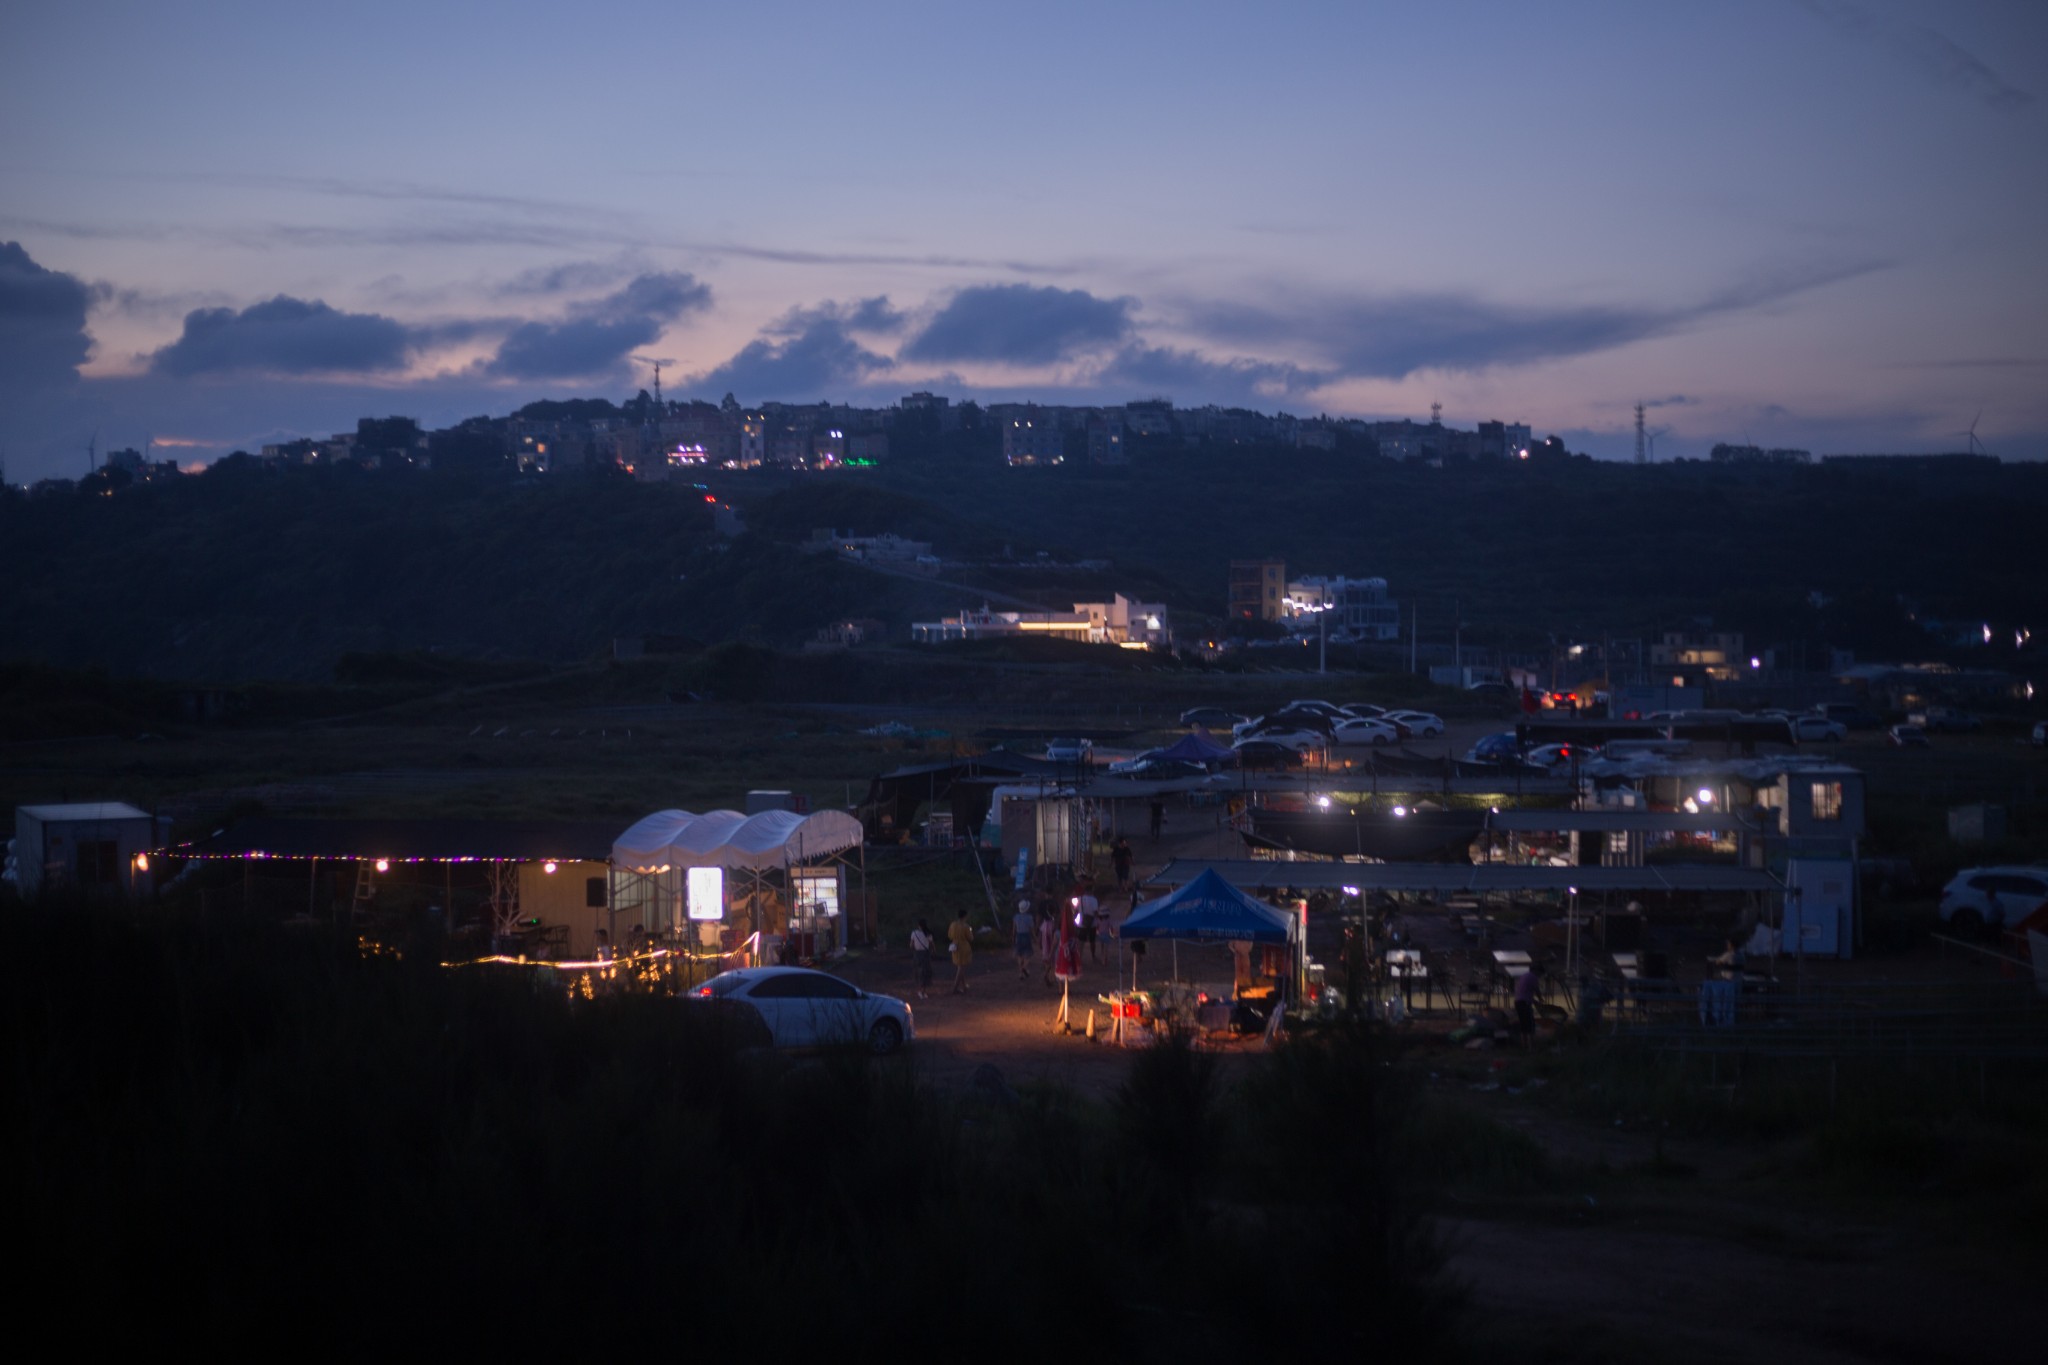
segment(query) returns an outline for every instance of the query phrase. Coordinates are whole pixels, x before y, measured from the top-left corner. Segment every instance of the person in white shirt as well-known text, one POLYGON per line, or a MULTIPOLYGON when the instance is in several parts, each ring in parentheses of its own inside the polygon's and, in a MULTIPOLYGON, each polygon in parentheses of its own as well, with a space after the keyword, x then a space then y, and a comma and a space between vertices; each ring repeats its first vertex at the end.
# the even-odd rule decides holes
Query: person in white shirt
POLYGON ((921 917, 909 938, 914 957, 918 999, 928 998, 928 991, 933 979, 932 955, 933 939, 926 920, 921 917))

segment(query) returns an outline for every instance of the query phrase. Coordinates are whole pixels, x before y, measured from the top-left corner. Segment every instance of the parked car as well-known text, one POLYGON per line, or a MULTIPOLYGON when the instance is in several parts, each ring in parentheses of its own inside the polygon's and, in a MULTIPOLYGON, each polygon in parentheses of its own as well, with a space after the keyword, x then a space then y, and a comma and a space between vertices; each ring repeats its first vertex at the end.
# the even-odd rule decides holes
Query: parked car
POLYGON ((1201 726, 1210 730, 1226 730, 1242 723, 1247 719, 1244 715, 1213 706, 1203 706, 1190 709, 1181 713, 1178 723, 1184 727, 1201 726))
POLYGON ((1812 713, 1841 724, 1851 731, 1872 731, 1884 728, 1883 720, 1878 714, 1854 703, 1822 703, 1813 708, 1812 713))
POLYGON ((1178 759, 1163 758, 1155 754, 1145 754, 1109 765, 1107 772, 1117 776, 1140 777, 1157 780, 1172 778, 1205 776, 1208 771, 1200 764, 1178 759))
POLYGON ((1466 761, 1485 763, 1515 763, 1520 761, 1521 749, 1517 735, 1511 731, 1492 734, 1481 738, 1464 756, 1466 761))
POLYGON ((1048 744, 1045 755, 1048 760, 1057 763, 1086 764, 1092 761, 1093 749, 1092 740, 1085 738, 1063 738, 1053 740, 1048 744))
POLYGON ((1263 718, 1269 723, 1314 730, 1327 735, 1344 715, 1340 712, 1327 712, 1319 708, 1290 705, 1263 718))
POLYGON ((1548 769, 1553 769, 1589 760, 1597 756, 1597 751, 1586 746, 1563 743, 1554 743, 1537 747, 1524 755, 1522 761, 1531 766, 1548 769))
POLYGON ((1303 752, 1290 746, 1263 739, 1243 740, 1233 746, 1240 768, 1248 770, 1300 768, 1304 762, 1303 752))
POLYGON ((1908 714, 1907 721, 1930 733, 1959 733, 1974 732, 1981 728, 1981 721, 1977 716, 1946 706, 1929 706, 1922 711, 1908 714))
POLYGON ((1802 715, 1789 718, 1786 724, 1794 743, 1839 742, 1846 738, 1847 728, 1841 723, 1815 715, 1802 715))
POLYGON ((1296 729, 1280 726, 1259 728, 1244 735, 1232 748, 1240 748, 1246 742, 1261 741, 1280 744, 1298 751, 1319 750, 1326 745, 1328 737, 1316 730, 1296 729))
POLYGON ((1232 727, 1233 738, 1244 738, 1279 730, 1310 730, 1325 736, 1334 728, 1334 723, 1320 712, 1297 710, 1283 710, 1260 716, 1232 727))
POLYGON ((840 977, 807 968, 774 966, 734 969, 713 977, 693 991, 695 998, 720 1001, 727 1008, 745 1004, 759 1014, 776 1047, 860 1045, 876 1055, 890 1054, 915 1037, 912 1011, 907 1001, 862 990, 840 977))
POLYGON ((1890 744, 1896 747, 1918 747, 1925 746, 1929 743, 1926 731, 1918 725, 1908 724, 1897 724, 1890 727, 1887 733, 1890 744))
POLYGON ((2000 866, 1967 869, 1958 873, 1943 890, 1939 906, 1940 917, 1957 933, 1971 934, 2020 922, 2048 899, 2048 868, 2025 866, 2000 866))
POLYGON ((1416 710, 1396 710, 1381 718, 1413 735, 1425 737, 1440 737, 1444 730, 1443 721, 1436 715, 1416 710))
POLYGON ((1370 745, 1377 747, 1397 742, 1401 736, 1397 728, 1381 720, 1361 719, 1349 719, 1339 723, 1333 732, 1330 741, 1333 745, 1342 746, 1370 745))

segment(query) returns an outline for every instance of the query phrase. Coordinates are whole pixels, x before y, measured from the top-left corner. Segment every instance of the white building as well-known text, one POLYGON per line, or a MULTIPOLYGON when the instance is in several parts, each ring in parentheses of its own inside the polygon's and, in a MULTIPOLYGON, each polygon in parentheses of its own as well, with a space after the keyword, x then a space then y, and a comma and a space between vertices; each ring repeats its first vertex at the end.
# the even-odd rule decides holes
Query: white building
POLYGON ((913 623, 912 640, 925 643, 1038 635, 1096 644, 1114 644, 1127 648, 1170 647, 1172 637, 1163 603, 1144 603, 1116 594, 1108 603, 1076 603, 1071 612, 995 612, 986 605, 937 622, 913 623))
POLYGON ((133 895, 151 886, 148 853, 161 843, 153 816, 126 803, 108 802, 28 806, 16 807, 13 874, 24 901, 49 893, 79 892, 87 894, 133 895))
POLYGON ((1325 630, 1332 635, 1344 634, 1361 641, 1395 641, 1401 637, 1400 605, 1387 596, 1388 584, 1384 578, 1357 578, 1312 576, 1289 581, 1283 603, 1285 621, 1294 631, 1325 630), (1319 625, 1315 617, 1327 613, 1327 619, 1319 625))

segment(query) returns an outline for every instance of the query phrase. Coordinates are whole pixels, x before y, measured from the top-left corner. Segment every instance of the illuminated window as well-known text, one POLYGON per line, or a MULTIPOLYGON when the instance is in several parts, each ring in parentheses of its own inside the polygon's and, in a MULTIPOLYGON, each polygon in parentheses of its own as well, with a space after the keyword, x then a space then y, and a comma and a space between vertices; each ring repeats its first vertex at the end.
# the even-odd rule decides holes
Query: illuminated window
POLYGON ((1831 821, 1842 819, 1842 784, 1838 782, 1814 782, 1811 787, 1811 803, 1812 819, 1819 821, 1831 821))
POLYGON ((836 869, 820 870, 793 870, 791 876, 796 917, 804 919, 837 916, 841 911, 839 877, 836 869))

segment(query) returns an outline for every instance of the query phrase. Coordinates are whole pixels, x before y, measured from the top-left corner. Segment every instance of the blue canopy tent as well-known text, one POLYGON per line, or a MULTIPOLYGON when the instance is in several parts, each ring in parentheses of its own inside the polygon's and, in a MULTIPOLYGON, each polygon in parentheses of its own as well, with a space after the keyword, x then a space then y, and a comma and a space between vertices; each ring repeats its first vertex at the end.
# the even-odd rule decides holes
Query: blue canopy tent
POLYGON ((1122 939, 1147 940, 1247 941, 1258 944, 1294 944, 1294 990, 1299 991, 1300 961, 1297 918, 1234 887, 1213 869, 1205 869, 1199 876, 1166 895, 1141 906, 1119 927, 1119 955, 1122 939))
POLYGON ((1258 943, 1284 943, 1295 939, 1296 921, 1287 914, 1235 888, 1213 869, 1205 869, 1197 877, 1165 896, 1140 906, 1120 927, 1120 936, 1129 939, 1243 940, 1258 943))
POLYGON ((1202 764, 1233 762, 1237 756, 1235 750, 1214 740, 1204 728, 1196 727, 1171 746, 1153 751, 1153 757, 1202 764))

